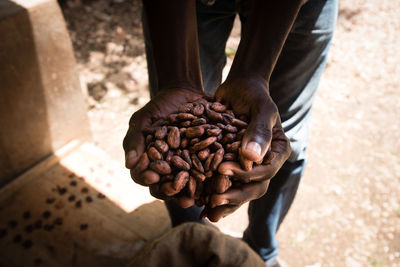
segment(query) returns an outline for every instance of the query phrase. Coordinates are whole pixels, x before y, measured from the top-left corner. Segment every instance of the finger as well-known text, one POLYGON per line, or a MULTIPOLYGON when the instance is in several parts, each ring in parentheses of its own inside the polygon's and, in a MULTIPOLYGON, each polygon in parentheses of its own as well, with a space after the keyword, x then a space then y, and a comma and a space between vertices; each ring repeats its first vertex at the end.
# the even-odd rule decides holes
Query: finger
POLYGON ((139 159, 139 158, 145 149, 145 143, 144 136, 142 130, 146 127, 150 126, 151 122, 151 117, 144 112, 138 112, 134 113, 131 118, 129 124, 129 128, 123 142, 123 146, 125 153, 125 164, 126 168, 130 169, 134 167, 139 159))
POLYGON ((240 156, 247 160, 256 162, 262 160, 267 150, 270 145, 272 138, 272 129, 275 124, 278 114, 276 106, 272 103, 262 103, 253 105, 250 111, 250 115, 251 117, 250 122, 242 140, 241 151, 240 156))
POLYGON ((238 188, 231 188, 223 194, 215 194, 211 195, 210 202, 210 208, 214 208, 218 206, 229 205, 240 205, 251 200, 257 199, 263 196, 267 191, 269 184, 270 180, 264 180, 266 181, 255 182, 244 184, 238 188))
POLYGON ((151 170, 146 170, 140 173, 136 173, 135 170, 136 169, 131 169, 130 174, 131 172, 131 176, 135 183, 137 183, 144 186, 148 186, 159 182, 160 178, 159 174, 151 170))
POLYGON ((207 209, 206 216, 212 222, 217 222, 224 217, 225 217, 230 214, 237 210, 240 206, 236 205, 223 205, 225 206, 220 206, 213 208, 211 208, 207 209))

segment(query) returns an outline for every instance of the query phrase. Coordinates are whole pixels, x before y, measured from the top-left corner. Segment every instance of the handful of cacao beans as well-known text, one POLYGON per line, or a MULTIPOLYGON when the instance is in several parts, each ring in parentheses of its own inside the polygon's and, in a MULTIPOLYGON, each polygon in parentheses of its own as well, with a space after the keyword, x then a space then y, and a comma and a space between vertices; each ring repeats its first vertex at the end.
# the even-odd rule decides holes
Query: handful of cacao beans
MULTIPOLYGON (((236 115, 224 105, 211 99, 203 98, 195 102, 187 103, 179 107, 178 113, 170 114, 167 118, 157 121, 143 131, 146 138, 146 151, 141 157, 136 167, 140 171, 150 169, 160 175, 160 191, 168 197, 178 196, 185 193, 187 197, 194 198, 197 206, 207 205, 211 194, 216 193, 223 193, 238 182, 225 175, 219 174, 217 170, 220 164, 225 161, 239 161, 239 153, 242 138, 248 125, 248 119, 246 115, 236 115)), ((248 170, 252 168, 253 162, 240 162, 243 169, 248 170)))

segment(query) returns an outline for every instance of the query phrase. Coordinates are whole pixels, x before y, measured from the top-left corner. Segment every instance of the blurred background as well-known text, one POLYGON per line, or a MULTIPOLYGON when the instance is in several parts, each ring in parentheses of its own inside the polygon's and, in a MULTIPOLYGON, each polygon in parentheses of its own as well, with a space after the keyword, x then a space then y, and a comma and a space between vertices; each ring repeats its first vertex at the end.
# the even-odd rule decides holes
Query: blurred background
MULTIPOLYGON (((308 155, 308 165, 295 201, 279 232, 280 248, 280 257, 292 266, 400 266, 400 12, 400 1, 358 0, 342 0, 339 4, 339 16, 326 70, 323 76, 314 106, 308 155)), ((141 25, 141 1, 121 0, 101 0, 95 1, 69 0, 63 2, 62 8, 73 44, 78 65, 82 86, 86 91, 90 123, 96 144, 123 165, 124 156, 121 145, 131 114, 144 105, 149 99, 146 65, 141 25)), ((217 224, 223 232, 240 236, 247 224, 247 204, 238 211, 217 224)), ((240 39, 240 24, 237 20, 227 46, 228 69, 240 39)))

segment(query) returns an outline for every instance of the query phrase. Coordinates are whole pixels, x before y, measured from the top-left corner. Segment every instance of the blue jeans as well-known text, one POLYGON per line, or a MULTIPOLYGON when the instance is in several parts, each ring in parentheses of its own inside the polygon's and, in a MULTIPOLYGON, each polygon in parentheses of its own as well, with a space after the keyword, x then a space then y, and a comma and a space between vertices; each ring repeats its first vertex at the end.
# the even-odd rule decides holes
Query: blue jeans
MULTIPOLYGON (((306 153, 312 104, 320 78, 326 66, 326 60, 337 17, 337 0, 310 0, 302 6, 283 48, 270 80, 270 94, 277 105, 281 116, 283 128, 291 143, 292 152, 290 157, 270 183, 267 193, 262 197, 249 203, 249 224, 242 237, 264 260, 268 264, 274 260, 278 252, 279 246, 275 236, 294 199, 306 162, 306 153)), ((239 14, 242 24, 246 24, 249 0, 217 0, 214 5, 207 6, 197 1, 197 15, 201 66, 204 88, 207 93, 213 94, 222 81, 222 71, 226 63, 225 48, 227 40, 232 29, 236 14, 239 14)), ((188 221, 197 221, 202 208, 194 207, 186 209, 181 208, 173 202, 167 200, 166 205, 170 214, 173 226, 188 221)), ((151 51, 146 24, 144 20, 144 28, 151 94, 155 95, 157 79, 153 66, 151 51)))

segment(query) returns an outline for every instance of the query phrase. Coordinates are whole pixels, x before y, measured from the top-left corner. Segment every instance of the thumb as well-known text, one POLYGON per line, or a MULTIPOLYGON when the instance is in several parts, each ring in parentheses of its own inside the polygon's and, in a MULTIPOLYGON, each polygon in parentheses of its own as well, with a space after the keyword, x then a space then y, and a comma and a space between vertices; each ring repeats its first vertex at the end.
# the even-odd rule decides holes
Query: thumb
POLYGON ((123 141, 123 146, 125 153, 125 164, 126 168, 131 169, 135 166, 145 149, 145 138, 143 134, 143 129, 150 126, 151 120, 150 116, 147 116, 138 112, 136 112, 131 118, 129 124, 129 128, 127 133, 123 141))
POLYGON ((243 137, 241 148, 241 156, 248 160, 256 162, 262 161, 262 160, 271 144, 272 136, 272 130, 278 116, 278 112, 275 104, 270 105, 263 104, 259 105, 255 105, 251 108, 250 113, 251 116, 249 125, 243 137))

